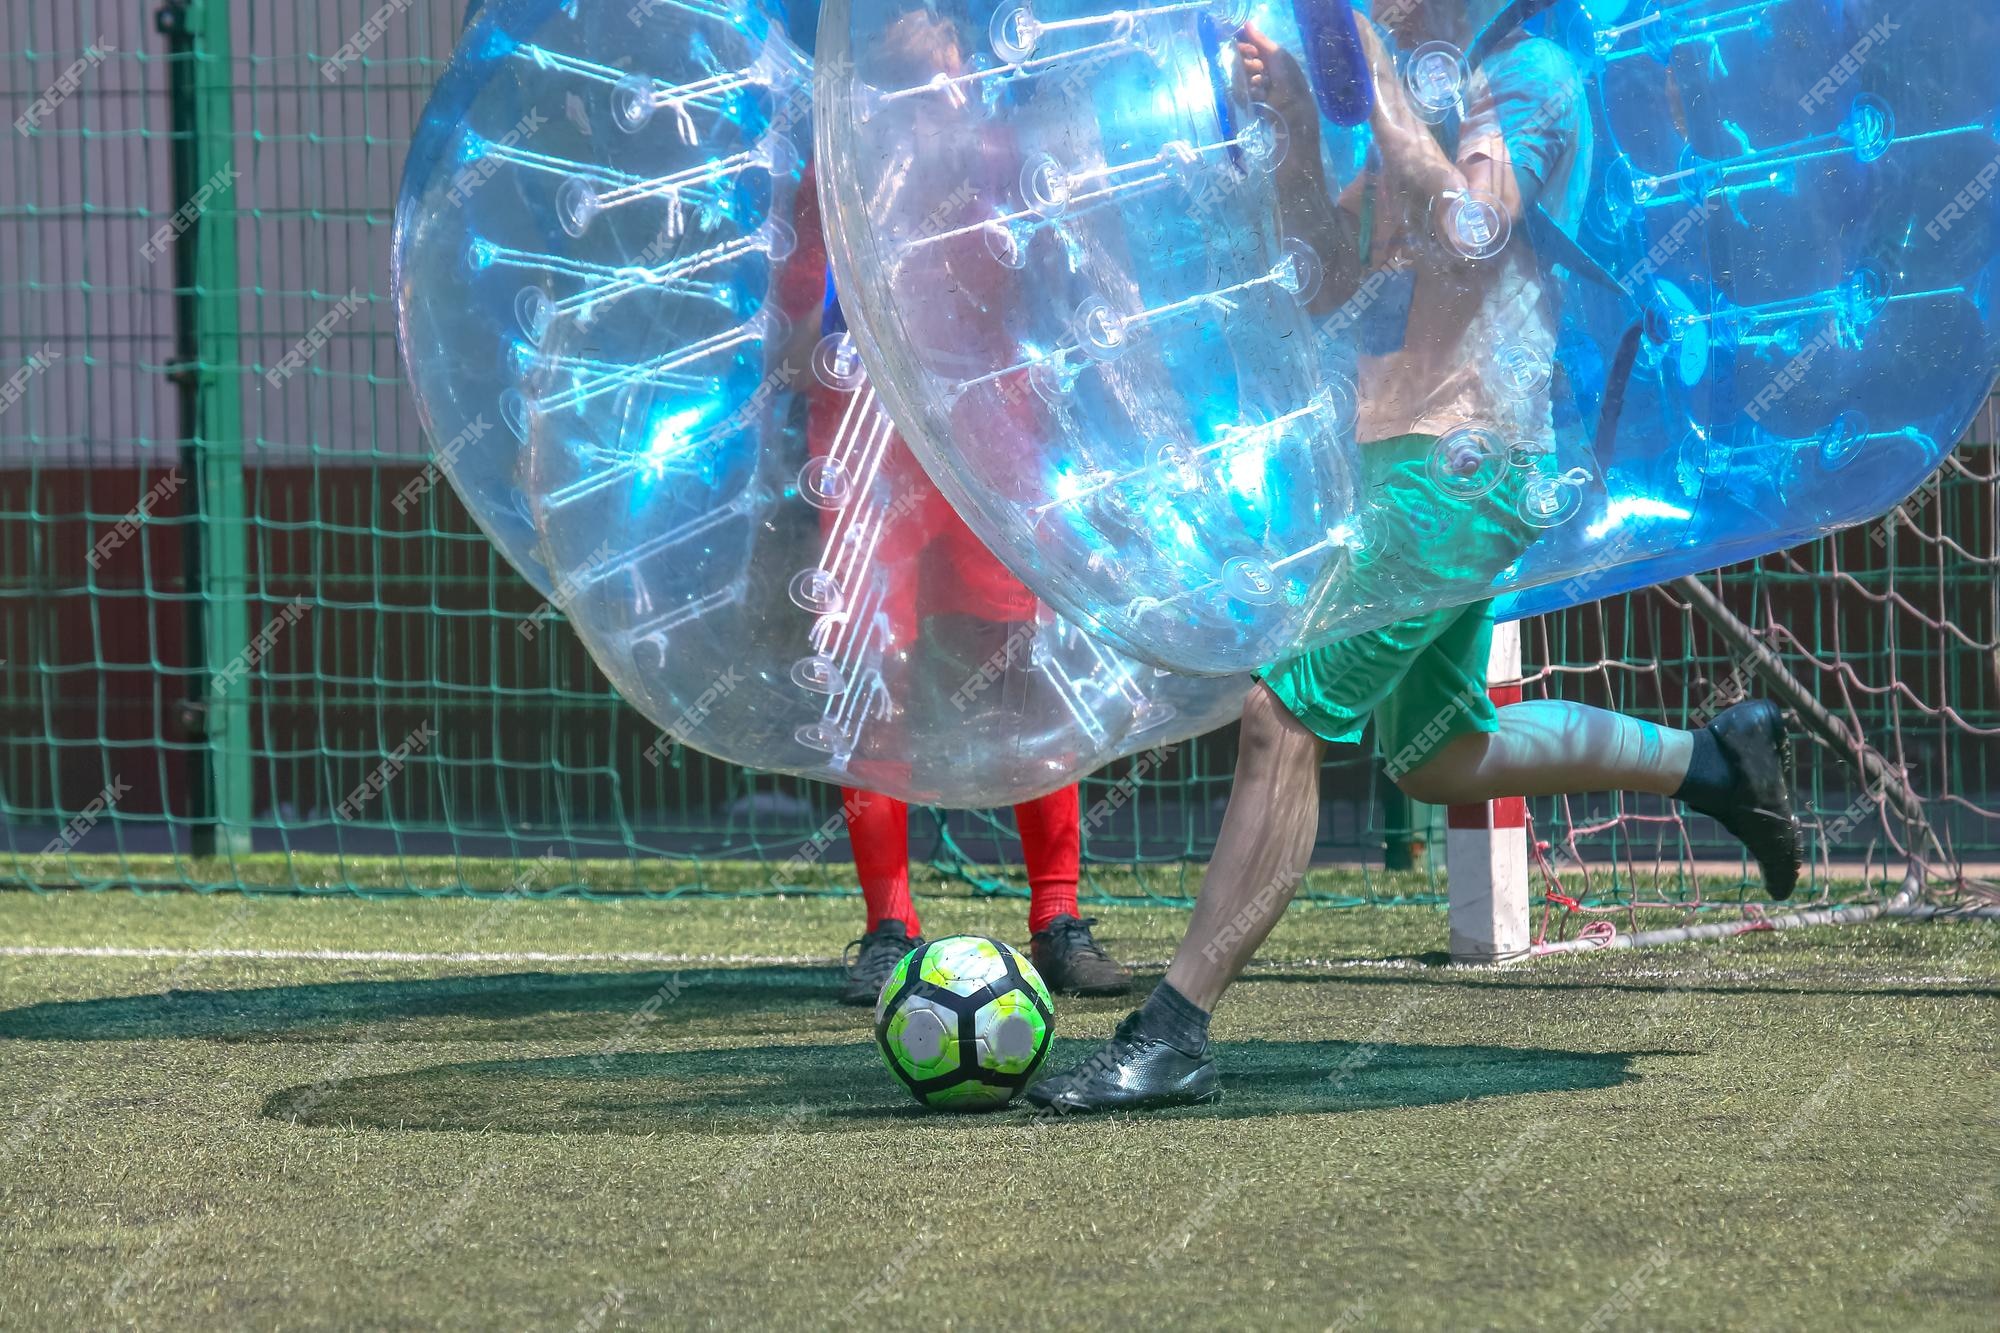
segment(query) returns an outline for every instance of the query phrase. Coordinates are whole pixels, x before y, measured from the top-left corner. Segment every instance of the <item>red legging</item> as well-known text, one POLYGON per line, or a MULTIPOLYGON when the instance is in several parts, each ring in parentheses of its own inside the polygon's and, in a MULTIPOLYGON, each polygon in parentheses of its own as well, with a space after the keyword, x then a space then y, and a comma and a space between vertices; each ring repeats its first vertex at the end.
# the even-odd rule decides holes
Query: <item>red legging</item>
MULTIPOLYGON (((923 615, 954 611, 1001 623, 1032 620, 1038 606, 1033 596, 984 546, 931 484, 899 436, 888 444, 879 476, 900 499, 917 491, 916 503, 901 505, 899 517, 884 531, 873 556, 880 567, 902 573, 883 607, 902 638, 915 638, 923 615), (920 606, 918 572, 927 567, 940 576, 926 581, 920 606)), ((871 931, 885 920, 900 920, 912 937, 921 933, 909 886, 907 805, 900 800, 852 788, 843 788, 843 808, 871 931)), ((1076 915, 1080 848, 1080 810, 1075 784, 1015 807, 1031 889, 1030 931, 1040 931, 1058 915, 1076 915)), ((823 289, 824 247, 811 170, 799 191, 794 221, 798 243, 779 302, 796 319, 816 319, 823 289)), ((813 457, 825 457, 842 428, 850 396, 815 383, 808 385, 808 448, 813 457)))
MULTIPOLYGON (((912 938, 920 934, 919 921, 909 889, 908 808, 904 801, 847 787, 843 792, 843 809, 867 909, 867 929, 872 932, 885 920, 901 921, 912 938)), ((1058 915, 1077 915, 1080 830, 1078 788, 1073 784, 1048 795, 1015 806, 1031 892, 1029 923, 1031 933, 1042 930, 1058 915)))

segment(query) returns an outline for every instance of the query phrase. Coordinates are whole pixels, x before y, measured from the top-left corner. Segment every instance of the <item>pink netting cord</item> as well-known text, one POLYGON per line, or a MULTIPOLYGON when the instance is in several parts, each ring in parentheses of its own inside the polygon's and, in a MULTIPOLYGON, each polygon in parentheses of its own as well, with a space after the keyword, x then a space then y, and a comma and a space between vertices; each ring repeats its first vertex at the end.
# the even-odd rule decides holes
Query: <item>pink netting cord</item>
MULTIPOLYGON (((1811 864, 1800 895, 1785 910, 1886 896, 1863 887, 1901 883, 1906 866, 1921 865, 1931 894, 1984 903, 2000 902, 2000 866, 1979 865, 1955 845, 1990 850, 2000 839, 2000 781, 1986 782, 1987 745, 2000 737, 2000 493, 2000 422, 1992 405, 1936 479, 1856 540, 1850 532, 1767 558, 1755 566, 1748 609, 1738 587, 1731 606, 1835 719, 1839 745, 1813 735, 1799 755, 1811 864), (1930 827, 1906 828, 1888 778, 1846 797, 1858 780, 1850 756, 1865 743, 1913 793, 1930 827)), ((1655 813, 1623 798, 1606 813, 1562 797, 1548 831, 1529 820, 1530 848, 1544 894, 1535 946, 1563 939, 1600 947, 1637 928, 1640 912, 1671 912, 1685 920, 1733 910, 1752 931, 1764 920, 1762 905, 1736 901, 1740 890, 1758 891, 1753 866, 1725 898, 1712 896, 1718 864, 1697 862, 1694 839, 1675 805, 1655 813)), ((1531 698, 1569 680, 1631 711, 1668 720, 1715 711, 1735 699, 1716 688, 1697 706, 1699 678, 1672 665, 1622 659, 1614 645, 1614 615, 1598 619, 1595 663, 1561 662, 1547 621, 1534 625, 1543 666, 1521 681, 1531 698)), ((1675 627, 1688 650, 1714 642, 1694 609, 1663 587, 1630 597, 1628 618, 1658 612, 1659 642, 1675 627)))

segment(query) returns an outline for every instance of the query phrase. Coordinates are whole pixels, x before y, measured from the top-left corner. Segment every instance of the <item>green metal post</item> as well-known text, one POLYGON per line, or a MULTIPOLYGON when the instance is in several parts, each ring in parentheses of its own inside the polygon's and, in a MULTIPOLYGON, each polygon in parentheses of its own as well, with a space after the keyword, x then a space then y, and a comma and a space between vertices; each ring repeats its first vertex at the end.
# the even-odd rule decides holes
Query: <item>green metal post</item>
POLYGON ((193 852, 199 856, 229 856, 250 851, 254 806, 249 663, 243 658, 250 641, 240 336, 230 17, 225 0, 167 0, 155 17, 168 42, 174 138, 175 242, 179 359, 173 375, 181 391, 183 473, 191 483, 185 552, 187 649, 191 668, 185 719, 191 741, 189 781, 193 852))

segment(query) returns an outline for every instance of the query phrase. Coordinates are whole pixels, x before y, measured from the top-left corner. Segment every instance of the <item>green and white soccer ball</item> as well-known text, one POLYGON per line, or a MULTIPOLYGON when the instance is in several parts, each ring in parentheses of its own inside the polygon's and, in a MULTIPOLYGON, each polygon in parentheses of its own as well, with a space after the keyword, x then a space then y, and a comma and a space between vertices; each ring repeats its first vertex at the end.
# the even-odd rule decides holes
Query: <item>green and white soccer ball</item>
POLYGON ((1046 1056, 1053 1033, 1053 1008, 1046 986, 1028 959, 1004 942, 976 936, 954 936, 928 942, 903 957, 885 985, 876 1007, 875 1034, 889 1068, 925 1106, 957 1110, 991 1109, 1005 1105, 1027 1085, 1046 1056))

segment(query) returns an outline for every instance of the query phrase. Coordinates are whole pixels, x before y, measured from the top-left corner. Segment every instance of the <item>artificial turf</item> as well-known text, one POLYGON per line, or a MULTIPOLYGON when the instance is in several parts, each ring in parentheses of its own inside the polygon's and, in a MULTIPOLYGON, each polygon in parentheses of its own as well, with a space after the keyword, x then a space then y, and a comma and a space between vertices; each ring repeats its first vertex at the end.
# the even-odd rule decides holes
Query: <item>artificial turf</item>
MULTIPOLYGON (((1993 1328, 2000 1302, 2000 1075, 1995 1066, 2000 931, 1969 923, 1901 923, 1756 935, 1714 945, 1565 957, 1505 971, 1436 967, 1445 922, 1435 907, 1293 912, 1215 1021, 1227 1092, 1218 1106, 1147 1117, 1041 1122, 1020 1111, 963 1118, 920 1112, 878 1063, 863 1013, 827 1001, 856 905, 826 898, 502 902, 0 893, 0 945, 177 949, 162 958, 0 955, 0 1328, 630 1327, 1993 1328), (477 954, 457 961, 217 957, 225 950, 477 954), (672 954, 668 962, 575 961, 570 954, 672 954)), ((1183 927, 1178 909, 1101 908, 1100 938, 1156 969, 1183 927)), ((927 931, 1022 935, 1021 905, 938 891, 925 897, 927 931)), ((1074 1060, 1117 1020, 1121 1001, 1060 1001, 1056 1065, 1074 1060)))

